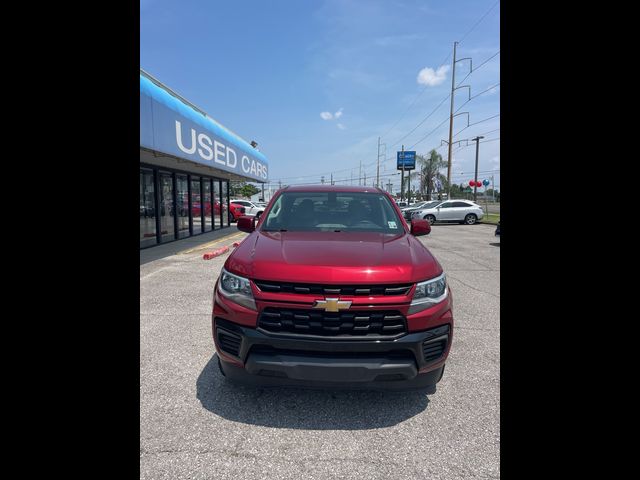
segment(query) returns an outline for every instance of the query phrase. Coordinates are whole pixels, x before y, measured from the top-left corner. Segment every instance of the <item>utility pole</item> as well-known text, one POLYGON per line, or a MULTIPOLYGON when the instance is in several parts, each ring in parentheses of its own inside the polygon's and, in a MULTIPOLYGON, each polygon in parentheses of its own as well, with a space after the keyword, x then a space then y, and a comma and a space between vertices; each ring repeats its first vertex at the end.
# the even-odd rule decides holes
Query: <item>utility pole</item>
POLYGON ((360 186, 362 185, 361 180, 362 182, 362 162, 360 159, 359 176, 359 181, 358 185, 360 186))
POLYGON ((279 189, 283 188, 282 187, 282 184, 280 179, 279 181, 279 189))
POLYGON ((376 185, 374 186, 378 187, 379 185, 379 171, 380 161, 379 163, 380 155, 380 137, 378 137, 378 147, 377 162, 377 166, 376 185))
POLYGON ((363 183, 365 187, 366 185, 366 172, 365 170, 364 177, 364 181, 363 183))
POLYGON ((262 199, 263 203, 265 201, 264 188, 264 183, 262 183, 262 199))
POLYGON ((331 185, 334 185, 333 176, 332 172, 331 175, 331 185))
MULTIPOLYGON (((479 136, 474 138, 473 137, 472 141, 476 141, 476 153, 475 168, 475 172, 474 179, 477 184, 478 178, 478 167, 479 145, 479 140, 485 137, 479 136)), ((477 186, 478 185, 474 184, 474 202, 476 201, 477 193, 477 186)))
POLYGON ((450 199, 451 179, 452 153, 452 146, 453 124, 454 95, 455 87, 455 75, 456 53, 456 47, 458 42, 454 42, 453 54, 452 69, 452 86, 451 90, 450 113, 449 140, 448 145, 448 164, 447 171, 448 193, 448 199, 450 199))
POLYGON ((390 179, 389 182, 387 184, 387 191, 388 193, 392 193, 392 183, 390 179))
POLYGON ((353 185, 353 170, 351 170, 350 173, 350 185, 353 185))
POLYGON ((401 200, 399 201, 403 202, 404 196, 404 145, 402 145, 402 155, 401 153, 402 165, 401 184, 401 200))

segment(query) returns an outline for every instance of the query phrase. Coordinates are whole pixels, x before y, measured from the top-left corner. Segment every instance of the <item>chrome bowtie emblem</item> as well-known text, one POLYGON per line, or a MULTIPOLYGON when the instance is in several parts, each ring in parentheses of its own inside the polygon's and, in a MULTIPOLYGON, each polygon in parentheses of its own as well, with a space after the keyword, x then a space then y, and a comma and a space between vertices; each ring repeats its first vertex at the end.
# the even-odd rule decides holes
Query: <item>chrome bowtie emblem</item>
POLYGON ((337 312, 340 310, 349 309, 353 301, 344 301, 337 298, 327 298, 324 300, 315 300, 313 307, 315 309, 323 309, 328 312, 337 312))

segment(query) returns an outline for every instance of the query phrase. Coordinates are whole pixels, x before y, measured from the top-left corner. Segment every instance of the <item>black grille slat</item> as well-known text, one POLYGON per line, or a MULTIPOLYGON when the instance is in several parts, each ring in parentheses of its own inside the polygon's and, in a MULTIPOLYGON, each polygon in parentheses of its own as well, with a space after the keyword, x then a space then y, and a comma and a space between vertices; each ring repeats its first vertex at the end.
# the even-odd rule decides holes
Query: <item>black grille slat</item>
POLYGON ((412 284, 394 285, 331 285, 292 283, 282 283, 256 280, 255 284, 262 292, 277 293, 311 294, 363 296, 380 295, 390 296, 393 295, 407 295, 412 287, 412 284))
POLYGON ((226 352, 237 357, 239 354, 241 342, 241 338, 238 336, 222 330, 218 330, 218 342, 221 349, 226 352))
POLYGON ((270 333, 325 336, 333 337, 337 336, 342 337, 394 337, 407 331, 405 317, 396 311, 382 311, 370 312, 364 311, 352 312, 326 312, 319 310, 288 310, 272 307, 268 307, 262 312, 258 321, 258 327, 270 333))
POLYGON ((440 340, 436 342, 423 343, 423 353, 425 361, 429 362, 441 357, 445 350, 447 342, 446 340, 440 340))

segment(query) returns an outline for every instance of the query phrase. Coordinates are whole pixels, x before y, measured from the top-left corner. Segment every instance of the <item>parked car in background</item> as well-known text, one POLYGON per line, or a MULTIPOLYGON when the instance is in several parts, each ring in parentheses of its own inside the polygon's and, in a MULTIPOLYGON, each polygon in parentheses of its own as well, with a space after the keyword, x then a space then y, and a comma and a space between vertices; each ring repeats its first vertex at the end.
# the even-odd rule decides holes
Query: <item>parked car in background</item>
POLYGON ((468 200, 451 200, 440 202, 438 205, 420 209, 412 212, 412 219, 419 218, 425 219, 431 224, 438 222, 457 222, 469 225, 474 224, 483 217, 484 213, 480 205, 468 200))
POLYGON ((231 203, 240 205, 245 208, 245 215, 252 216, 256 216, 258 219, 264 211, 265 207, 261 207, 258 203, 246 200, 233 200, 232 198, 231 203))
POLYGON ((245 215, 246 211, 245 207, 239 204, 233 203, 234 202, 230 203, 229 218, 230 223, 232 223, 237 222, 238 218, 245 215))
POLYGON ((411 220, 413 212, 423 209, 426 209, 434 207, 443 202, 440 200, 433 200, 429 201, 421 202, 413 206, 406 207, 401 209, 404 217, 407 221, 411 220))

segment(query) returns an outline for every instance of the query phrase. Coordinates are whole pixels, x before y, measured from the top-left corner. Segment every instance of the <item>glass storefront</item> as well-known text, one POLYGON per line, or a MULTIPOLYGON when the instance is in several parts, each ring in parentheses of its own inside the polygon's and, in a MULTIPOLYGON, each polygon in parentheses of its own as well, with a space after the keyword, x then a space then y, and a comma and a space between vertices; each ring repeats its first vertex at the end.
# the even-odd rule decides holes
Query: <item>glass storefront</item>
POLYGON ((166 242, 175 239, 175 218, 173 191, 173 179, 171 173, 162 172, 160 175, 160 207, 161 241, 166 242))
POLYGON ((200 175, 194 175, 181 171, 169 171, 145 164, 141 164, 140 173, 140 248, 144 248, 229 226, 228 207, 228 180, 200 175))
POLYGON ((176 205, 178 225, 178 238, 188 237, 190 235, 189 228, 189 207, 188 184, 188 180, 186 175, 176 175, 176 205))
POLYGON ((221 201, 221 194, 220 181, 213 179, 214 205, 214 220, 215 228, 223 228, 222 219, 222 207, 223 203, 221 201))
POLYGON ((205 232, 212 230, 212 207, 211 184, 211 178, 203 178, 203 196, 204 214, 205 218, 204 220, 205 232))
POLYGON ((193 235, 203 232, 202 228, 203 224, 202 219, 201 196, 201 184, 200 177, 191 176, 191 199, 192 205, 191 209, 192 223, 193 227, 192 231, 193 235))
POLYGON ((156 228, 154 176, 152 170, 140 169, 140 246, 141 248, 157 244, 156 228))
MULTIPOLYGON (((228 190, 228 182, 226 181, 222 183, 222 197, 223 205, 227 206, 229 205, 228 190)), ((223 215, 223 218, 224 226, 229 226, 230 224, 230 218, 231 216, 229 211, 229 214, 223 215)))

